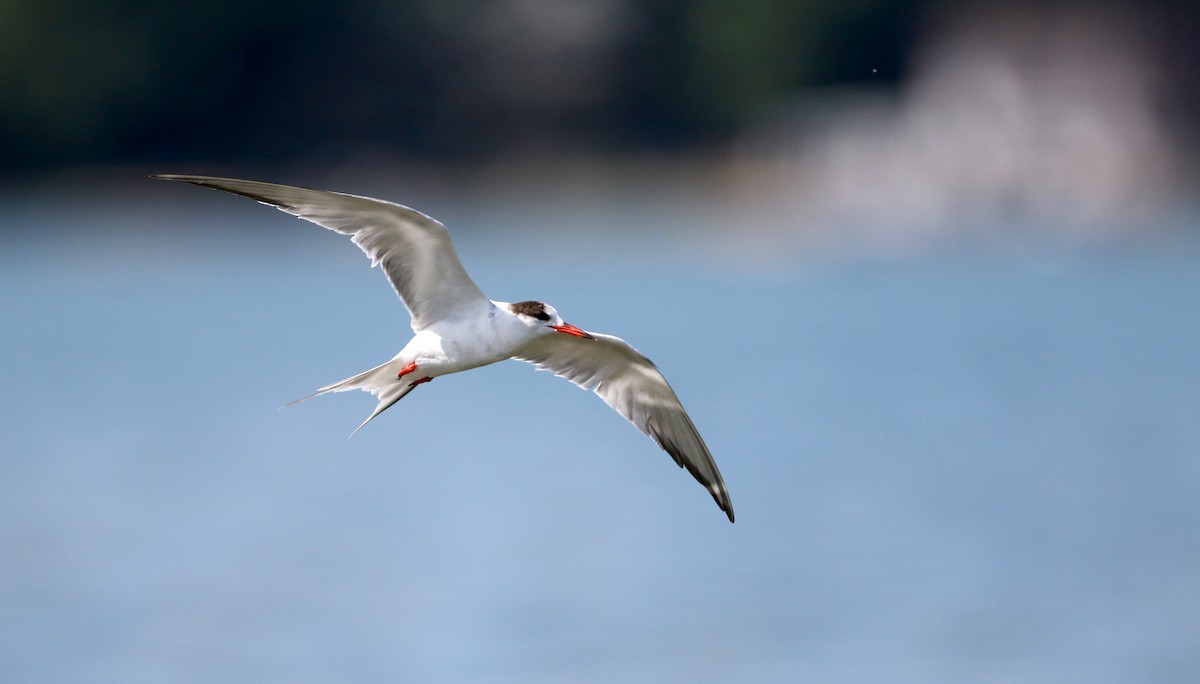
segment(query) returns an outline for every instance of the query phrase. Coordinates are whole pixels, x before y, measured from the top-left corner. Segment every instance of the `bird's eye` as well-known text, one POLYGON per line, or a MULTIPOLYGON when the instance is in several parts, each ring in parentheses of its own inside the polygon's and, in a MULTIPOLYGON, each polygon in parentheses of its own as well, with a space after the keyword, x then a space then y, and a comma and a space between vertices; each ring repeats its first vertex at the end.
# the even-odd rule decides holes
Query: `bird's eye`
POLYGON ((540 311, 535 314, 533 314, 536 319, 543 321, 548 321, 552 319, 545 311, 540 311))

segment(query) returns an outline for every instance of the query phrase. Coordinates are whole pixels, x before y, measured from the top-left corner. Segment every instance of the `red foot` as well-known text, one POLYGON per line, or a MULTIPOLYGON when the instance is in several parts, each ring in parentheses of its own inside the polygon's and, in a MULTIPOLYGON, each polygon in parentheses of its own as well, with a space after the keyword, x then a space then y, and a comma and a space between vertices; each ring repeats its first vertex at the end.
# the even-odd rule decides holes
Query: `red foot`
MULTIPOLYGON (((417 370, 417 365, 415 362, 411 362, 401 369, 397 376, 398 379, 417 370)), ((417 385, 433 381, 431 377, 426 377, 412 382, 410 386, 414 387, 417 385)))
POLYGON ((413 372, 417 370, 417 366, 415 362, 411 362, 400 370, 399 374, 397 375, 397 379, 401 378, 405 375, 413 372))

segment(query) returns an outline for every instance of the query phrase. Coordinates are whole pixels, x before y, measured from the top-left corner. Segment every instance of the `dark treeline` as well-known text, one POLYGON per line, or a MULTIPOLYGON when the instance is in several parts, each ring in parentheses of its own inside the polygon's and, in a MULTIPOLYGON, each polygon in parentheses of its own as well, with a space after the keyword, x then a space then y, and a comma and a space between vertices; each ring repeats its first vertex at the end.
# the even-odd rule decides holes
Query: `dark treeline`
POLYGON ((457 158, 485 156, 518 148, 564 144, 601 151, 646 146, 680 147, 718 140, 775 93, 804 86, 872 81, 890 84, 902 75, 922 3, 879 0, 649 0, 475 1, 457 0, 366 0, 320 3, 273 0, 250 2, 196 2, 192 0, 7 0, 0 12, 0 170, 15 171, 81 163, 248 156, 282 161, 306 154, 370 147, 392 153, 457 158))
MULTIPOLYGON (((292 0, 7 0, 0 4, 0 173, 52 168, 69 164, 242 157, 280 161, 363 149, 441 159, 472 159, 500 153, 563 147, 599 153, 652 147, 678 149, 721 141, 780 94, 814 86, 901 83, 924 37, 946 16, 970 4, 932 0, 366 0, 319 2, 292 0)), ((1163 59, 1177 110, 1190 117, 1200 109, 1194 66, 1198 61, 1194 1, 1164 0, 1138 4, 1107 0, 1145 18, 1164 41, 1163 59)), ((1008 11, 1021 13, 1023 0, 1014 0, 1008 11)))

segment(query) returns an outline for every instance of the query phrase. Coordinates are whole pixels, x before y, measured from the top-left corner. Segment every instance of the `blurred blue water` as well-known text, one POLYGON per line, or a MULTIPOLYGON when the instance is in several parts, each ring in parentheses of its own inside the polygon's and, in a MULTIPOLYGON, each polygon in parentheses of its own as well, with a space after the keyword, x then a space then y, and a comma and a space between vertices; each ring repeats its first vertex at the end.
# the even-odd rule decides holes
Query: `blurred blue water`
POLYGON ((807 260, 751 274, 691 249, 652 212, 626 217, 647 231, 602 232, 605 219, 575 214, 568 233, 550 219, 460 209, 459 252, 484 290, 497 299, 545 298, 576 325, 622 335, 658 362, 690 410, 726 476, 739 519, 730 526, 702 489, 596 398, 514 362, 425 385, 350 441, 345 438, 374 404, 366 394, 339 395, 276 411, 285 402, 389 358, 407 340, 407 318, 378 273, 341 238, 234 198, 209 197, 141 213, 120 202, 100 210, 36 204, 8 208, 0 272, 0 361, 8 389, 0 424, 5 443, 0 492, 0 680, 7 682, 610 682, 615 681, 1192 682, 1200 676, 1200 243, 1186 237, 1082 249, 957 249, 902 259, 807 260))

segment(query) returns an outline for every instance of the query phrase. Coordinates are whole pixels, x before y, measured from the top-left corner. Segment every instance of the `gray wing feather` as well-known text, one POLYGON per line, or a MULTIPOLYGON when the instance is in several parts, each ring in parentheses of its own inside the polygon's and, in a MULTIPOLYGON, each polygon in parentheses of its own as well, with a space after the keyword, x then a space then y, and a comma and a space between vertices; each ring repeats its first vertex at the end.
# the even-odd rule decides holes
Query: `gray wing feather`
POLYGON ((387 201, 358 196, 255 181, 188 175, 155 175, 158 179, 181 181, 225 191, 250 198, 349 237, 371 260, 373 267, 381 265, 391 284, 410 313, 413 329, 418 332, 437 320, 452 318, 492 305, 464 270, 454 248, 448 231, 441 223, 413 209, 387 201))
POLYGON ((559 334, 546 335, 530 343, 516 353, 513 358, 534 364, 539 370, 547 370, 587 390, 593 391, 610 406, 653 440, 707 489, 732 523, 734 515, 728 492, 719 470, 708 449, 672 388, 652 362, 623 340, 609 335, 592 333, 594 340, 559 334))

